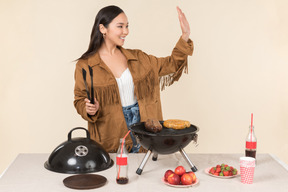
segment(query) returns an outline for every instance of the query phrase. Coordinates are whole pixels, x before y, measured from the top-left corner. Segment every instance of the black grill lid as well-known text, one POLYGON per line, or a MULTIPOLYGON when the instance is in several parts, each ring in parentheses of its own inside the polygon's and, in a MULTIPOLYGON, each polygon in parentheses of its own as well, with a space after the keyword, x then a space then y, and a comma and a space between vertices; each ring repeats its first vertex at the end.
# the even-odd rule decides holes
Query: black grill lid
POLYGON ((82 127, 78 127, 71 130, 68 135, 68 141, 62 143, 58 146, 55 149, 50 155, 48 160, 45 162, 44 167, 49 170, 54 172, 74 174, 87 173, 96 172, 100 171, 105 170, 113 166, 114 162, 113 161, 103 147, 95 141, 90 139, 90 135, 89 131, 82 127), (79 137, 75 138, 71 138, 72 132, 80 129, 85 130, 87 134, 87 138, 81 138, 79 137))

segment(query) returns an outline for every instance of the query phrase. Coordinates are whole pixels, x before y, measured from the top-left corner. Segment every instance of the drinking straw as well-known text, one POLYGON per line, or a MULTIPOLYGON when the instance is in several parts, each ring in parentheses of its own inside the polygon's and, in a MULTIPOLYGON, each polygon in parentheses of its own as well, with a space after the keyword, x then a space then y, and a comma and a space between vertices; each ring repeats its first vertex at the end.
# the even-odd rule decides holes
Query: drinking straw
POLYGON ((250 139, 252 143, 252 134, 253 120, 253 113, 251 113, 251 134, 250 139))
MULTIPOLYGON (((130 129, 123 138, 122 141, 121 149, 121 153, 120 157, 122 158, 123 149, 125 138, 127 137, 130 132, 130 129), (124 141, 123 142, 123 140, 124 140, 124 141)), ((122 165, 119 165, 118 173, 117 178, 118 179, 119 179, 120 171, 120 166, 122 165)))

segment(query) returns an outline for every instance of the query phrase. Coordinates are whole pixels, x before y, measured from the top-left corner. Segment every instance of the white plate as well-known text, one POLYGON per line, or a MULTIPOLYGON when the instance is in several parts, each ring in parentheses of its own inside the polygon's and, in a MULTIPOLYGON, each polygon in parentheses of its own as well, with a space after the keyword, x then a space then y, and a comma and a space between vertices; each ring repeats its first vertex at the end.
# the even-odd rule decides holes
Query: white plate
POLYGON ((208 167, 210 168, 206 168, 204 171, 205 173, 211 176, 218 178, 226 179, 236 177, 240 175, 240 173, 237 169, 237 174, 232 176, 219 176, 211 174, 209 172, 212 167, 208 167))
POLYGON ((170 184, 166 181, 164 180, 166 179, 162 178, 162 182, 163 182, 167 185, 172 187, 181 188, 186 188, 194 186, 198 184, 199 182, 198 178, 196 178, 196 182, 190 185, 181 185, 183 184, 179 185, 174 185, 170 184))

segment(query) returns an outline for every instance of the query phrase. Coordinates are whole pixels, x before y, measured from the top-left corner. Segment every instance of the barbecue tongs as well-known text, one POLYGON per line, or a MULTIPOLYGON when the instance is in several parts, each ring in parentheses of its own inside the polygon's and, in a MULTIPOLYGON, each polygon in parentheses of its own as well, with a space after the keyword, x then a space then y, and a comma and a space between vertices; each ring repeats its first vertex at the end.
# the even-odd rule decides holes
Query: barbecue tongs
POLYGON ((88 89, 88 86, 86 80, 86 71, 83 67, 82 69, 82 73, 83 77, 86 90, 87 96, 90 101, 91 104, 94 104, 94 95, 93 80, 93 69, 89 66, 88 65, 89 69, 90 76, 91 82, 91 96, 90 98, 90 93, 88 89))

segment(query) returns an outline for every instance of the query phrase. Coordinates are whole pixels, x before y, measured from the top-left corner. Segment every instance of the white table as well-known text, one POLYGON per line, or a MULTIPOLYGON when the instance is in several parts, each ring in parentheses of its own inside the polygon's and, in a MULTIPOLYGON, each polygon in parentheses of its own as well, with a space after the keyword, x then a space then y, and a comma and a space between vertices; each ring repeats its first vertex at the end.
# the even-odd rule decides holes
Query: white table
MULTIPOLYGON (((120 185, 116 184, 116 169, 115 165, 107 170, 95 173, 107 177, 107 183, 101 188, 89 190, 90 191, 120 192, 139 191, 161 191, 165 192, 174 191, 198 191, 202 192, 215 191, 227 192, 233 191, 258 192, 270 192, 274 191, 287 192, 288 184, 288 170, 285 168, 286 164, 282 163, 276 158, 268 154, 257 154, 257 165, 255 169, 254 184, 241 184, 239 176, 231 179, 219 179, 205 174, 204 171, 207 167, 214 166, 217 164, 225 163, 233 166, 239 170, 239 158, 242 154, 188 154, 189 158, 198 169, 196 175, 199 180, 199 184, 189 188, 176 188, 165 185, 161 180, 164 174, 167 169, 174 169, 177 165, 182 165, 188 169, 188 165, 179 152, 169 155, 159 155, 157 161, 153 161, 149 159, 140 176, 135 173, 145 154, 129 154, 129 183, 125 185, 120 185)), ((15 160, 6 171, 0 180, 0 192, 12 192, 16 191, 27 192, 52 192, 77 191, 63 186, 63 179, 72 175, 52 172, 44 169, 44 162, 48 160, 49 154, 19 154, 15 160)), ((110 154, 111 158, 115 161, 115 154, 110 154)))

